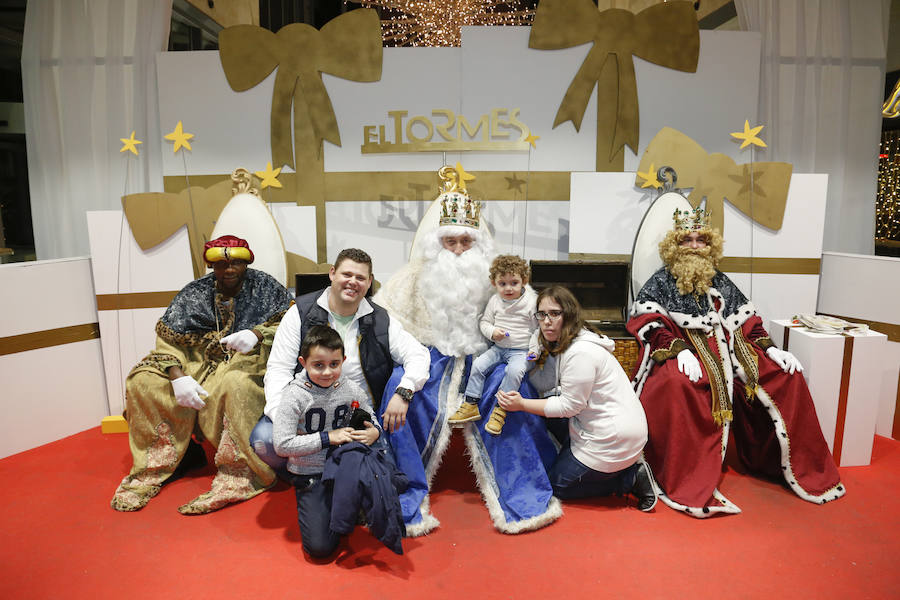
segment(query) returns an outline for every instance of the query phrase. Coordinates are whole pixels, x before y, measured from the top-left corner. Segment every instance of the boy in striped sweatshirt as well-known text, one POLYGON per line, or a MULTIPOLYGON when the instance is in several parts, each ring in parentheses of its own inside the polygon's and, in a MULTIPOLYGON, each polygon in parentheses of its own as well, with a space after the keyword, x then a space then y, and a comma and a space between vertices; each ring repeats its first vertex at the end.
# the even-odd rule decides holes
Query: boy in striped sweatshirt
POLYGON ((371 446, 380 438, 380 429, 370 421, 365 421, 365 429, 357 430, 345 425, 352 412, 352 405, 355 401, 360 408, 374 414, 367 395, 357 383, 341 376, 343 363, 345 359, 344 346, 340 336, 334 329, 324 325, 317 325, 312 327, 301 344, 299 362, 303 367, 285 391, 284 399, 278 407, 273 424, 273 442, 277 454, 288 457, 287 468, 296 491, 298 518, 304 551, 314 557, 323 558, 332 554, 337 547, 340 536, 329 529, 333 491, 321 481, 328 447, 355 441, 371 446))

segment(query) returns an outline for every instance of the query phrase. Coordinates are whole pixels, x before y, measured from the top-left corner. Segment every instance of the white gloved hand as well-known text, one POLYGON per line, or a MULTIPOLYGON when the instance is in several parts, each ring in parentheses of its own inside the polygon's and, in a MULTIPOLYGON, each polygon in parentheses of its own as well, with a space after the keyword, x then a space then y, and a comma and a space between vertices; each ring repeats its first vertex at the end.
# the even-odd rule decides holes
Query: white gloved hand
POLYGON ((689 378, 690 382, 696 382, 700 379, 702 374, 700 364, 698 360, 688 348, 678 353, 677 358, 679 371, 689 378))
POLYGON ((259 339, 255 333, 249 329, 245 329, 223 337, 219 342, 228 349, 236 352, 245 354, 252 350, 258 344, 259 339))
POLYGON ((171 381, 172 387, 178 404, 184 407, 193 408, 199 410, 207 406, 199 396, 208 397, 208 392, 192 377, 187 375, 171 381))
POLYGON ((795 372, 803 372, 803 367, 797 358, 789 352, 781 350, 774 346, 770 346, 766 351, 766 354, 777 364, 781 367, 783 371, 792 374, 795 372))

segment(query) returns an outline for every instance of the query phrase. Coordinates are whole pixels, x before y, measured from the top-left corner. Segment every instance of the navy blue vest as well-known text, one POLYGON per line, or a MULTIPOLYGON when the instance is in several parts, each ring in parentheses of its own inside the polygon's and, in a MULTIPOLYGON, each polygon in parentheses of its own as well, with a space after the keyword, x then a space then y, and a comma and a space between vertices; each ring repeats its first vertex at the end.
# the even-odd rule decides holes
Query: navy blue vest
MULTIPOLYGON (((370 300, 368 300, 373 309, 372 313, 365 315, 358 320, 359 327, 357 341, 361 367, 373 398, 374 410, 379 410, 386 385, 392 373, 394 364, 390 353, 389 336, 389 328, 390 318, 387 311, 370 300)), ((296 298, 296 306, 301 318, 301 342, 313 325, 329 325, 328 312, 316 303, 321 294, 322 290, 305 294, 296 298)), ((294 372, 301 369, 299 362, 294 372)))

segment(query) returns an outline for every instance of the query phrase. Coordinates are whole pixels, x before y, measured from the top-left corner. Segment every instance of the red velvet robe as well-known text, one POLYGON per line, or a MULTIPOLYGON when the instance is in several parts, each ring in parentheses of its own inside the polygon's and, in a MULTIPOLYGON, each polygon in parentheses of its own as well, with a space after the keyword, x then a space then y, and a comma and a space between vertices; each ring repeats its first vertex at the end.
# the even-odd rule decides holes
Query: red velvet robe
POLYGON ((649 436, 644 455, 652 468, 667 505, 700 518, 721 512, 734 513, 741 511, 717 490, 730 429, 733 433, 739 458, 753 472, 784 480, 797 495, 810 502, 824 503, 842 496, 845 491, 818 422, 811 397, 801 372, 786 373, 764 353, 772 343, 749 301, 723 311, 724 298, 713 288, 709 297, 713 310, 694 316, 671 312, 645 295, 639 295, 627 327, 641 345, 641 362, 634 381, 647 417, 649 436), (703 360, 699 358, 703 375, 695 384, 679 371, 676 357, 680 350, 688 348, 698 355, 691 338, 710 349, 706 356, 722 366, 723 389, 730 390, 730 408, 720 401, 713 407, 713 383, 703 360), (749 348, 757 361, 739 360, 737 347, 749 348), (693 326, 693 337, 674 320, 693 326), (719 424, 714 417, 715 411, 731 408, 719 414, 719 424), (734 339, 741 336, 746 343, 734 339))

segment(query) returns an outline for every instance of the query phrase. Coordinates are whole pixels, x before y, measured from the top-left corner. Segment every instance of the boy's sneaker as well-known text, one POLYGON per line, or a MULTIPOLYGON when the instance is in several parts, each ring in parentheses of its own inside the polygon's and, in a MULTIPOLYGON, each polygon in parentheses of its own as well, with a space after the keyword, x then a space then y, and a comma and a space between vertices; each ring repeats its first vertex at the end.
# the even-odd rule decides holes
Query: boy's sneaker
POLYGON ((459 409, 448 419, 448 424, 460 424, 468 422, 480 420, 481 416, 478 409, 477 404, 473 404, 468 402, 463 402, 459 409))
POLYGON ((505 423, 506 411, 499 406, 495 406, 491 414, 488 422, 485 426, 485 431, 493 435, 500 435, 500 434, 505 423))

